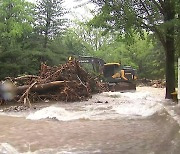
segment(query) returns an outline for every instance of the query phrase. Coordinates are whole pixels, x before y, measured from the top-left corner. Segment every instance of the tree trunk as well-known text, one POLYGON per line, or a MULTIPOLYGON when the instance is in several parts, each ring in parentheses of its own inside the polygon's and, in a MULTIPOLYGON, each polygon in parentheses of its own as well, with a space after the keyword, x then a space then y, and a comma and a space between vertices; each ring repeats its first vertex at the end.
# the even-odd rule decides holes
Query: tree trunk
POLYGON ((45 33, 44 47, 46 50, 48 41, 48 35, 50 26, 51 16, 50 11, 51 13, 50 9, 51 11, 51 6, 48 6, 51 4, 47 3, 48 7, 47 5, 46 19, 45 33))
MULTIPOLYGON (((48 92, 50 90, 57 88, 59 88, 65 85, 65 83, 69 83, 69 81, 56 81, 52 82, 43 84, 39 84, 35 85, 31 88, 31 91, 36 92, 48 92)), ((25 85, 17 87, 17 94, 21 94, 25 92, 30 86, 31 85, 25 85)), ((72 83, 73 85, 73 82, 72 83)))
POLYGON ((44 45, 45 50, 47 48, 48 36, 48 31, 50 23, 48 20, 46 24, 45 32, 44 45))
MULTIPOLYGON (((169 99, 173 98, 172 97, 171 93, 175 91, 175 70, 174 66, 175 60, 175 53, 174 34, 174 25, 175 24, 171 23, 173 25, 168 26, 166 30, 165 38, 165 42, 166 60, 166 94, 165 98, 169 99)), ((172 22, 172 21, 175 17, 175 11, 174 2, 169 0, 165 0, 164 2, 165 4, 165 8, 164 23, 172 22)))
POLYGON ((169 99, 173 98, 172 97, 171 93, 175 91, 175 75, 174 60, 175 60, 174 56, 175 52, 174 45, 174 40, 170 39, 172 38, 166 37, 167 41, 166 42, 167 47, 166 52, 166 94, 165 98, 169 99))
MULTIPOLYGON (((50 19, 51 21, 49 11, 48 9, 46 17, 47 18, 46 21, 45 32, 44 30, 45 34, 44 41, 44 45, 43 46, 45 50, 47 47, 48 41, 48 37, 50 25, 50 19)), ((41 62, 46 62, 46 60, 44 56, 41 57, 41 62)))

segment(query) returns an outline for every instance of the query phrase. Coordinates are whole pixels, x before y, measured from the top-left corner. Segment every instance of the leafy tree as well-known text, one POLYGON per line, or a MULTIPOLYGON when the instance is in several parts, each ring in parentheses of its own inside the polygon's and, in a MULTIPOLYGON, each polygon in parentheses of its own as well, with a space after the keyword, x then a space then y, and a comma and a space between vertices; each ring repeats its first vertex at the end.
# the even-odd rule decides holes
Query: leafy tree
MULTIPOLYGON (((67 44, 69 48, 68 50, 66 47, 66 51, 70 51, 69 49, 73 49, 73 56, 78 54, 83 55, 87 55, 101 58, 108 62, 119 62, 123 65, 130 65, 137 69, 138 73, 138 77, 143 78, 153 79, 164 78, 164 54, 161 49, 159 43, 153 43, 152 36, 145 32, 143 39, 137 33, 132 33, 131 42, 126 42, 126 37, 122 35, 121 37, 117 36, 113 32, 112 34, 108 33, 109 32, 104 33, 104 29, 100 28, 95 28, 85 23, 80 22, 76 22, 76 26, 67 33, 65 35, 67 44), (85 47, 92 47, 90 48, 81 48, 81 44, 85 47), (75 42, 77 42, 78 46, 75 42), (78 50, 75 49, 80 49, 78 50)), ((62 38, 59 40, 63 40, 62 38)), ((59 44, 61 43, 56 43, 59 44)))
POLYGON ((75 33, 84 41, 88 43, 88 44, 92 46, 93 50, 96 51, 103 46, 103 45, 108 44, 114 40, 115 34, 112 35, 109 33, 104 34, 104 30, 101 28, 95 28, 91 26, 86 22, 77 22, 76 24, 76 28, 74 28, 75 33))
POLYGON ((152 39, 151 40, 151 35, 146 34, 145 32, 143 40, 139 35, 136 34, 132 35, 132 37, 133 43, 131 43, 127 42, 125 37, 123 38, 118 38, 113 41, 109 44, 103 45, 98 51, 94 52, 94 56, 99 57, 103 59, 107 62, 118 62, 122 64, 123 65, 129 65, 137 69, 138 74, 138 78, 142 78, 155 79, 164 78, 164 62, 165 56, 164 58, 164 53, 160 47, 159 43, 154 43, 152 39))
POLYGON ((4 51, 15 48, 15 47, 18 48, 19 44, 22 40, 27 38, 28 36, 32 31, 32 22, 33 24, 32 9, 33 5, 23 0, 9 0, 5 1, 1 0, 0 3, 0 43, 3 51, 4 51))
POLYGON ((28 39, 32 31, 33 19, 33 10, 32 12, 33 5, 23 0, 11 0, 3 1, 5 0, 0 0, 0 78, 2 78, 9 75, 14 76, 21 73, 21 69, 24 64, 20 63, 22 62, 22 55, 26 53, 23 50, 23 42, 28 39))
POLYGON ((119 1, 115 0, 91 0, 95 3, 98 4, 100 8, 100 12, 92 21, 94 25, 104 27, 108 30, 112 30, 119 31, 122 35, 125 31, 127 36, 131 36, 132 30, 141 34, 143 29, 147 31, 153 32, 157 37, 161 43, 164 49, 166 56, 166 98, 172 98, 171 94, 175 89, 175 70, 174 66, 175 58, 175 38, 176 28, 179 24, 179 19, 175 18, 178 16, 179 18, 179 11, 178 9, 180 4, 179 1, 171 0, 154 0, 150 1, 144 0, 123 0, 119 1))
POLYGON ((144 34, 144 39, 140 39, 140 36, 134 35, 134 43, 128 45, 126 42, 126 51, 122 53, 123 57, 126 57, 130 62, 134 64, 137 69, 138 73, 138 76, 141 78, 156 79, 160 79, 158 78, 164 79, 164 64, 165 66, 164 60, 165 62, 165 56, 163 51, 162 53, 162 49, 159 42, 155 43, 154 43, 152 39, 150 39, 150 36, 146 34, 144 34))
POLYGON ((50 50, 54 52, 54 53, 59 55, 58 61, 62 63, 62 62, 66 61, 69 56, 89 55, 93 50, 91 46, 80 37, 77 34, 75 29, 68 29, 64 34, 64 35, 57 36, 50 44, 49 47, 50 50))
POLYGON ((58 34, 61 33, 64 28, 65 24, 65 20, 66 21, 63 17, 65 13, 65 10, 62 5, 63 1, 64 0, 41 0, 37 2, 36 15, 36 20, 37 24, 36 28, 39 34, 45 35, 44 36, 44 42, 43 44, 44 48, 47 48, 48 39, 53 38, 58 34))

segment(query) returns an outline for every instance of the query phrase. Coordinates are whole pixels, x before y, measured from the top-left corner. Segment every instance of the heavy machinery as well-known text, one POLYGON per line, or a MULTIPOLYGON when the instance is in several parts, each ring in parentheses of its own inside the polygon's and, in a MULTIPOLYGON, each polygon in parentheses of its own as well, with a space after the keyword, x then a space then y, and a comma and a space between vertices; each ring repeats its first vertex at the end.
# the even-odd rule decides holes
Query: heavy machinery
POLYGON ((86 67, 86 70, 90 70, 88 71, 93 72, 97 75, 101 76, 103 82, 107 82, 110 90, 113 91, 119 91, 132 90, 136 90, 136 85, 135 81, 137 77, 136 76, 136 70, 134 69, 130 66, 123 66, 119 63, 107 63, 103 60, 102 59, 88 56, 82 56, 84 57, 79 57, 78 60, 82 66, 86 67), (92 66, 90 67, 89 65, 85 66, 85 64, 89 64, 92 66))

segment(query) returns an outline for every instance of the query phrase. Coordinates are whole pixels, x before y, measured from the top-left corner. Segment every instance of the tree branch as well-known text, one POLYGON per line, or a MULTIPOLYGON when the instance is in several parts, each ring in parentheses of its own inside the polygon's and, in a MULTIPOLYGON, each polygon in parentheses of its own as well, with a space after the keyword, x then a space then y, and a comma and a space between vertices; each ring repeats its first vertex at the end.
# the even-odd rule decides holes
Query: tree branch
POLYGON ((152 16, 149 12, 147 8, 144 3, 144 2, 141 1, 143 0, 140 0, 141 5, 143 6, 144 10, 147 14, 147 19, 148 19, 150 23, 154 24, 152 17, 151 19, 152 16))
POLYGON ((163 35, 154 24, 154 26, 147 25, 146 23, 142 22, 140 23, 142 24, 144 28, 151 30, 152 32, 156 32, 155 33, 159 39, 162 44, 165 49, 166 47, 166 43, 165 39, 163 35))
POLYGON ((154 26, 154 30, 157 36, 162 44, 165 49, 166 47, 166 41, 163 35, 157 28, 157 27, 154 26))
POLYGON ((145 11, 148 15, 149 16, 151 16, 148 10, 142 1, 143 0, 140 0, 140 2, 143 7, 145 11))
POLYGON ((161 8, 164 8, 164 1, 160 0, 158 0, 161 6, 161 8))
MULTIPOLYGON (((162 6, 160 5, 159 4, 156 0, 152 0, 152 2, 156 5, 160 12, 164 15, 164 11, 162 6)), ((162 0, 160 0, 160 1, 161 1, 162 0)))

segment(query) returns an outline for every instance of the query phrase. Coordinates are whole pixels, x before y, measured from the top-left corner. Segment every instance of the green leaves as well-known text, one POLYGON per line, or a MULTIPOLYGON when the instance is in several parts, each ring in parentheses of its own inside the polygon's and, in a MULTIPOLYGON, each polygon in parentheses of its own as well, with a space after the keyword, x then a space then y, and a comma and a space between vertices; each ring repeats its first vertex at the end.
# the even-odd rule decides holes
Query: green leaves
POLYGON ((10 0, 6 1, 2 1, 1 5, 0 6, 0 30, 1 44, 5 51, 6 50, 10 48, 15 48, 18 43, 19 39, 23 39, 24 33, 27 32, 31 32, 32 30, 32 24, 33 18, 31 12, 30 13, 31 8, 29 4, 23 0, 10 0))
POLYGON ((63 17, 65 13, 65 9, 62 6, 62 0, 42 0, 38 1, 35 11, 36 13, 36 28, 38 32, 42 35, 44 35, 44 48, 48 47, 47 46, 48 39, 52 39, 53 38, 58 34, 62 33, 64 29, 65 23, 66 20, 63 17))

